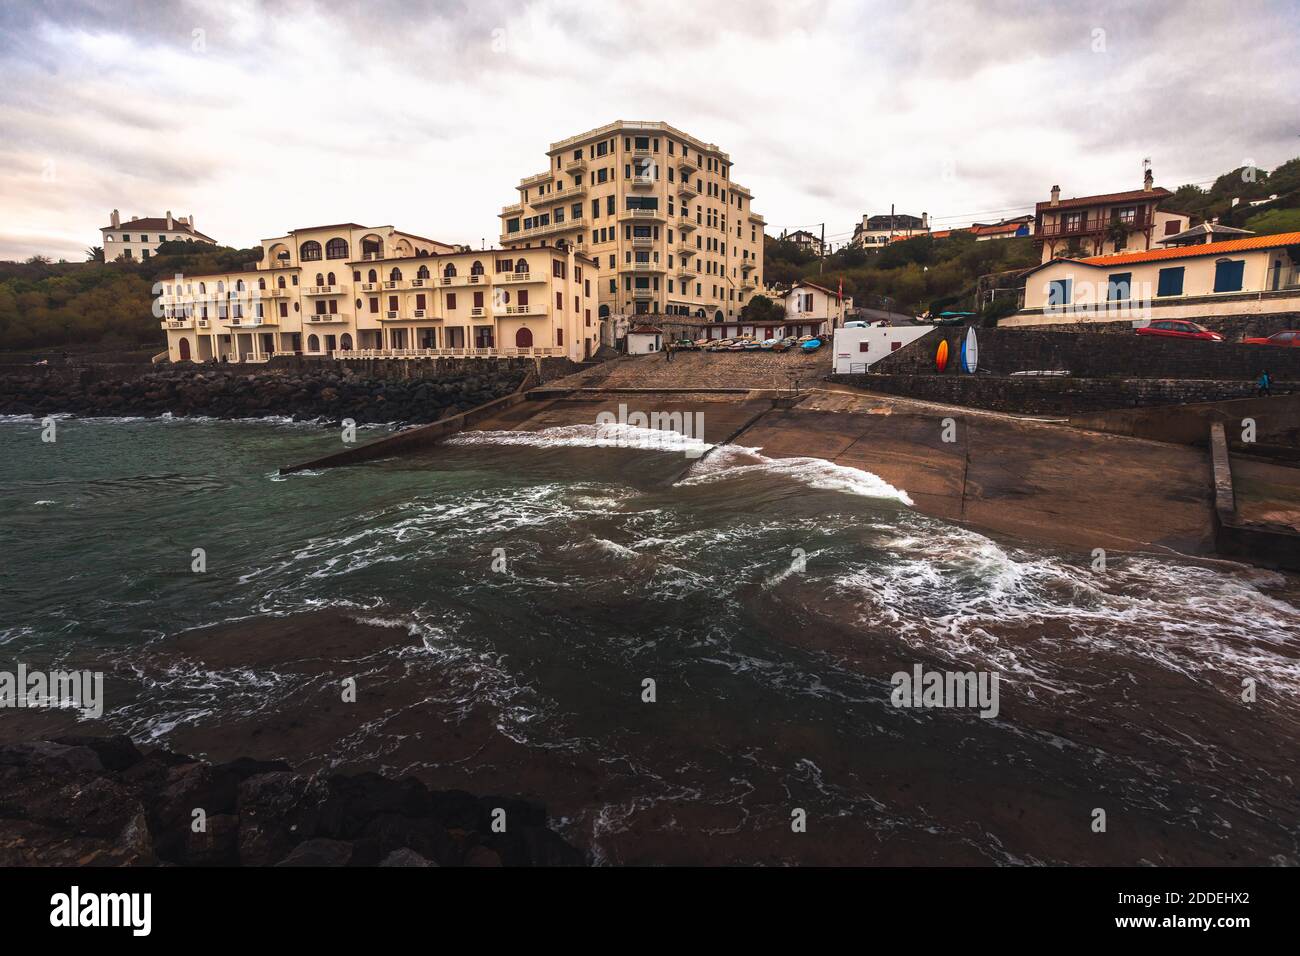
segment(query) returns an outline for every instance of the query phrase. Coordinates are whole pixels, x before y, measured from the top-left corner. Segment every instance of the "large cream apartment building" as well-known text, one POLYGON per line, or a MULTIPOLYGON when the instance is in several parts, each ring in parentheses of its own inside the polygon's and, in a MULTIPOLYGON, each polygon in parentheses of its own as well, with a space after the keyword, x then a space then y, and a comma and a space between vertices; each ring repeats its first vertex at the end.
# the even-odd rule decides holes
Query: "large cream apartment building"
POLYGON ((620 121, 550 144, 546 170, 520 180, 518 201, 501 209, 501 246, 518 253, 571 245, 597 262, 598 317, 651 314, 688 315, 719 323, 736 317, 746 302, 763 287, 763 218, 753 210, 751 192, 731 179, 732 160, 723 150, 661 122, 620 121))
POLYGON ((282 353, 336 357, 495 356, 564 356, 581 361, 599 348, 595 263, 576 248, 541 247, 530 249, 469 251, 385 226, 373 227, 344 223, 300 229, 262 242, 263 256, 254 268, 217 274, 176 276, 159 283, 158 309, 171 361, 259 362, 282 353))

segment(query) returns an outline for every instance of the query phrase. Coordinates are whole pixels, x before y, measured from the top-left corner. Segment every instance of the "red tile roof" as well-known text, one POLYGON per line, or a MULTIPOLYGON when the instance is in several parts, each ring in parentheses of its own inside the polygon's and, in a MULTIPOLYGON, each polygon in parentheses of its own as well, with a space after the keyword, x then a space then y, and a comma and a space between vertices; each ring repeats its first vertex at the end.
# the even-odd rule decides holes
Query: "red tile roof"
POLYGON ((110 226, 102 227, 102 230, 118 229, 136 231, 182 231, 215 242, 215 240, 199 232, 186 222, 173 218, 172 226, 168 227, 166 218, 160 217, 146 217, 123 222, 117 227, 110 226))
POLYGON ((1074 208, 1130 201, 1157 199, 1161 199, 1174 195, 1170 191, 1161 187, 1156 187, 1149 191, 1142 189, 1116 193, 1061 199, 1055 207, 1050 201, 1036 203, 1036 212, 1049 211, 1053 209, 1074 208))
POLYGON ((1243 238, 1212 243, 1088 258, 1077 260, 1087 265, 1106 266, 1221 254, 1296 245, 1300 245, 1300 232, 1287 233, 1243 238))

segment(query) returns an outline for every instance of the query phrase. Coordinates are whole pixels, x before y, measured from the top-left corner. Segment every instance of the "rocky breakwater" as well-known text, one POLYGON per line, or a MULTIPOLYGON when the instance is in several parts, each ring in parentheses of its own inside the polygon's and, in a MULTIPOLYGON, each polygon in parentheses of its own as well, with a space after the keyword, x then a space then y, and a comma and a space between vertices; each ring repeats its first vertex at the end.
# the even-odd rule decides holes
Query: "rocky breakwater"
POLYGON ((462 791, 431 791, 415 778, 394 779, 374 774, 297 775, 285 762, 247 759, 215 764, 158 748, 142 752, 125 736, 68 738, 0 745, 0 866, 144 865, 233 866, 414 866, 585 865, 585 855, 546 827, 546 807, 527 798, 477 797, 462 791))
POLYGON ((298 421, 320 419, 336 422, 348 417, 359 423, 424 423, 462 412, 515 391, 525 375, 524 370, 485 365, 480 369, 448 372, 428 379, 376 380, 345 370, 269 370, 254 372, 193 367, 169 369, 122 381, 94 381, 74 376, 0 377, 0 414, 41 415, 67 413, 89 416, 204 416, 220 418, 291 417, 298 421))

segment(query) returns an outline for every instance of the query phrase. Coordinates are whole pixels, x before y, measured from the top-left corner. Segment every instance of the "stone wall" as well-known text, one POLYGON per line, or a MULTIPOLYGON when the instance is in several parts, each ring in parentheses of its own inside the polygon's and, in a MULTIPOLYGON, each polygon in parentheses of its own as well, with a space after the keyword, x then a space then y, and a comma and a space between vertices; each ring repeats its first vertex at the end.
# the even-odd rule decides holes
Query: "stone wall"
POLYGON ((298 367, 200 366, 169 366, 132 379, 118 380, 100 378, 104 370, 88 369, 78 374, 56 371, 43 377, 19 376, 0 378, 0 413, 42 415, 64 412, 89 416, 205 416, 225 418, 284 416, 307 420, 352 418, 359 423, 427 423, 462 412, 513 392, 535 368, 534 361, 436 360, 438 367, 406 368, 415 362, 368 363, 328 362, 298 367))
MULTIPOLYGON (((1300 329, 1300 312, 1280 312, 1271 314, 1230 316, 1212 315, 1193 317, 1189 320, 1223 335, 1228 342, 1238 342, 1245 337, 1266 337, 1276 332, 1291 329, 1300 329)), ((1127 335, 1134 335, 1131 321, 1085 322, 1020 326, 1015 328, 1038 331, 1073 332, 1094 332, 1127 335)))
MULTIPOLYGON (((1277 384, 1300 382, 1300 349, 1139 336, 1130 329, 1128 334, 1014 328, 977 330, 979 349, 978 377, 1007 375, 1027 370, 1067 370, 1077 378, 1126 378, 1234 380, 1253 382, 1266 368, 1277 384)), ((960 370, 959 355, 966 328, 939 328, 872 365, 874 372, 950 377, 970 377, 960 370), (951 356, 946 371, 941 374, 935 370, 934 357, 941 337, 948 341, 951 356)))
POLYGON ((1067 415, 1121 408, 1156 406, 1252 397, 1256 391, 1251 383, 1238 381, 1179 379, 1127 379, 1066 377, 1020 378, 961 375, 922 375, 905 373, 871 374, 833 377, 833 380, 869 390, 953 405, 1030 414, 1067 415))

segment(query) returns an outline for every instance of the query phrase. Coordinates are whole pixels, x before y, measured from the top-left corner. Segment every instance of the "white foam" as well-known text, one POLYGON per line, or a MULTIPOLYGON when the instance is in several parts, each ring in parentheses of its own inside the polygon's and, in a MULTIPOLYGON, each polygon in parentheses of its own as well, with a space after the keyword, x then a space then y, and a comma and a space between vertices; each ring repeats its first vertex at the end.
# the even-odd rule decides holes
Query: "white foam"
POLYGON ((445 444, 464 445, 487 444, 525 446, 544 448, 580 447, 589 448, 624 448, 698 455, 714 447, 698 438, 684 435, 673 430, 645 428, 619 423, 605 424, 582 424, 553 427, 531 432, 519 431, 489 431, 463 432, 448 440, 445 444))
POLYGON ((694 465, 678 485, 693 485, 756 474, 770 474, 794 480, 817 490, 832 491, 879 499, 893 499, 911 507, 914 503, 904 490, 895 487, 871 472, 813 457, 770 458, 761 454, 761 449, 729 445, 718 447, 711 455, 694 465))

